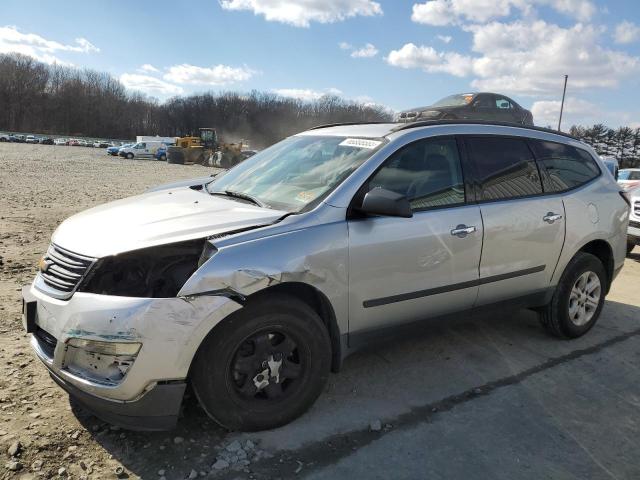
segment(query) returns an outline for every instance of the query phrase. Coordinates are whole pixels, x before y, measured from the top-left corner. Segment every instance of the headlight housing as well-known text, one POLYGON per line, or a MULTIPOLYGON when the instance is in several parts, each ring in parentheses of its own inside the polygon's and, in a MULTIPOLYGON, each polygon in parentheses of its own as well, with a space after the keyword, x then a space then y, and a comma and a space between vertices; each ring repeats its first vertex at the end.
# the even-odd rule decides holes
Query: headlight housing
POLYGON ((151 298, 164 298, 175 297, 186 281, 198 269, 200 257, 203 253, 203 248, 208 242, 201 239, 197 240, 152 247, 100 259, 92 268, 77 291, 106 295, 151 298))

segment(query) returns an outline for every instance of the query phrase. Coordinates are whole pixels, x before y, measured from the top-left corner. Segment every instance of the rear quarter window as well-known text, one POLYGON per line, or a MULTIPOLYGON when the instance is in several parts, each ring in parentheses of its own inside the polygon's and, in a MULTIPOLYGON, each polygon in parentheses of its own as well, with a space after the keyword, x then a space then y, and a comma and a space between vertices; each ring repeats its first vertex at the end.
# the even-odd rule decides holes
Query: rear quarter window
POLYGON ((568 145, 552 142, 535 140, 531 143, 543 174, 543 183, 546 192, 557 192, 569 190, 585 184, 598 177, 601 172, 595 160, 587 151, 568 145))

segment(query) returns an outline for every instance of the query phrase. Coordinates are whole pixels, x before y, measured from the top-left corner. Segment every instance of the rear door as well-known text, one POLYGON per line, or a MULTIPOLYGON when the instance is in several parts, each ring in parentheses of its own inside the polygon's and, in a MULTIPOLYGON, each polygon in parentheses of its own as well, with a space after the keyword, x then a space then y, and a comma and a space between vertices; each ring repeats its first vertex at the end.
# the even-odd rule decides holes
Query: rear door
POLYGON ((484 227, 484 235, 479 274, 480 283, 477 306, 536 293, 543 293, 548 287, 563 246, 565 233, 564 206, 560 195, 544 195, 540 171, 525 138, 513 137, 486 136, 465 137, 465 145, 473 172, 476 198, 480 206, 484 227))
POLYGON ((390 156, 379 170, 362 188, 361 195, 373 188, 384 188, 405 195, 411 202, 413 218, 373 216, 365 217, 354 215, 348 221, 349 241, 349 333, 357 333, 395 324, 428 318, 472 307, 478 290, 478 271, 482 242, 482 221, 478 205, 466 203, 464 184, 456 140, 452 137, 436 137, 411 143, 390 156))

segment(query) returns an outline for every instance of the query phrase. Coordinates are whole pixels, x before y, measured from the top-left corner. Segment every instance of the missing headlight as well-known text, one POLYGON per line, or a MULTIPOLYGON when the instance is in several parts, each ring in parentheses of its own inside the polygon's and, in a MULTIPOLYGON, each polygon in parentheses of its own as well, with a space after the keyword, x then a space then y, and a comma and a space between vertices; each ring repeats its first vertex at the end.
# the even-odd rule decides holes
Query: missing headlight
POLYGON ((147 248, 105 258, 98 261, 91 270, 79 290, 83 292, 107 295, 155 298, 162 298, 175 297, 184 284, 198 267, 198 263, 207 240, 196 240, 147 248))

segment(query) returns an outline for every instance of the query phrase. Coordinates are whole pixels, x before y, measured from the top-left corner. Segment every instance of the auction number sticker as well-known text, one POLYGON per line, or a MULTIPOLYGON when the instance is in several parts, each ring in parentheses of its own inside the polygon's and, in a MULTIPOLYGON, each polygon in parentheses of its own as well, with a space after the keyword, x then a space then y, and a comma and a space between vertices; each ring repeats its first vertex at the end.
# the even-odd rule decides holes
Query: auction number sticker
POLYGON ((375 140, 354 138, 348 138, 339 144, 339 146, 343 146, 359 148, 366 149, 373 149, 379 146, 383 142, 375 140))

